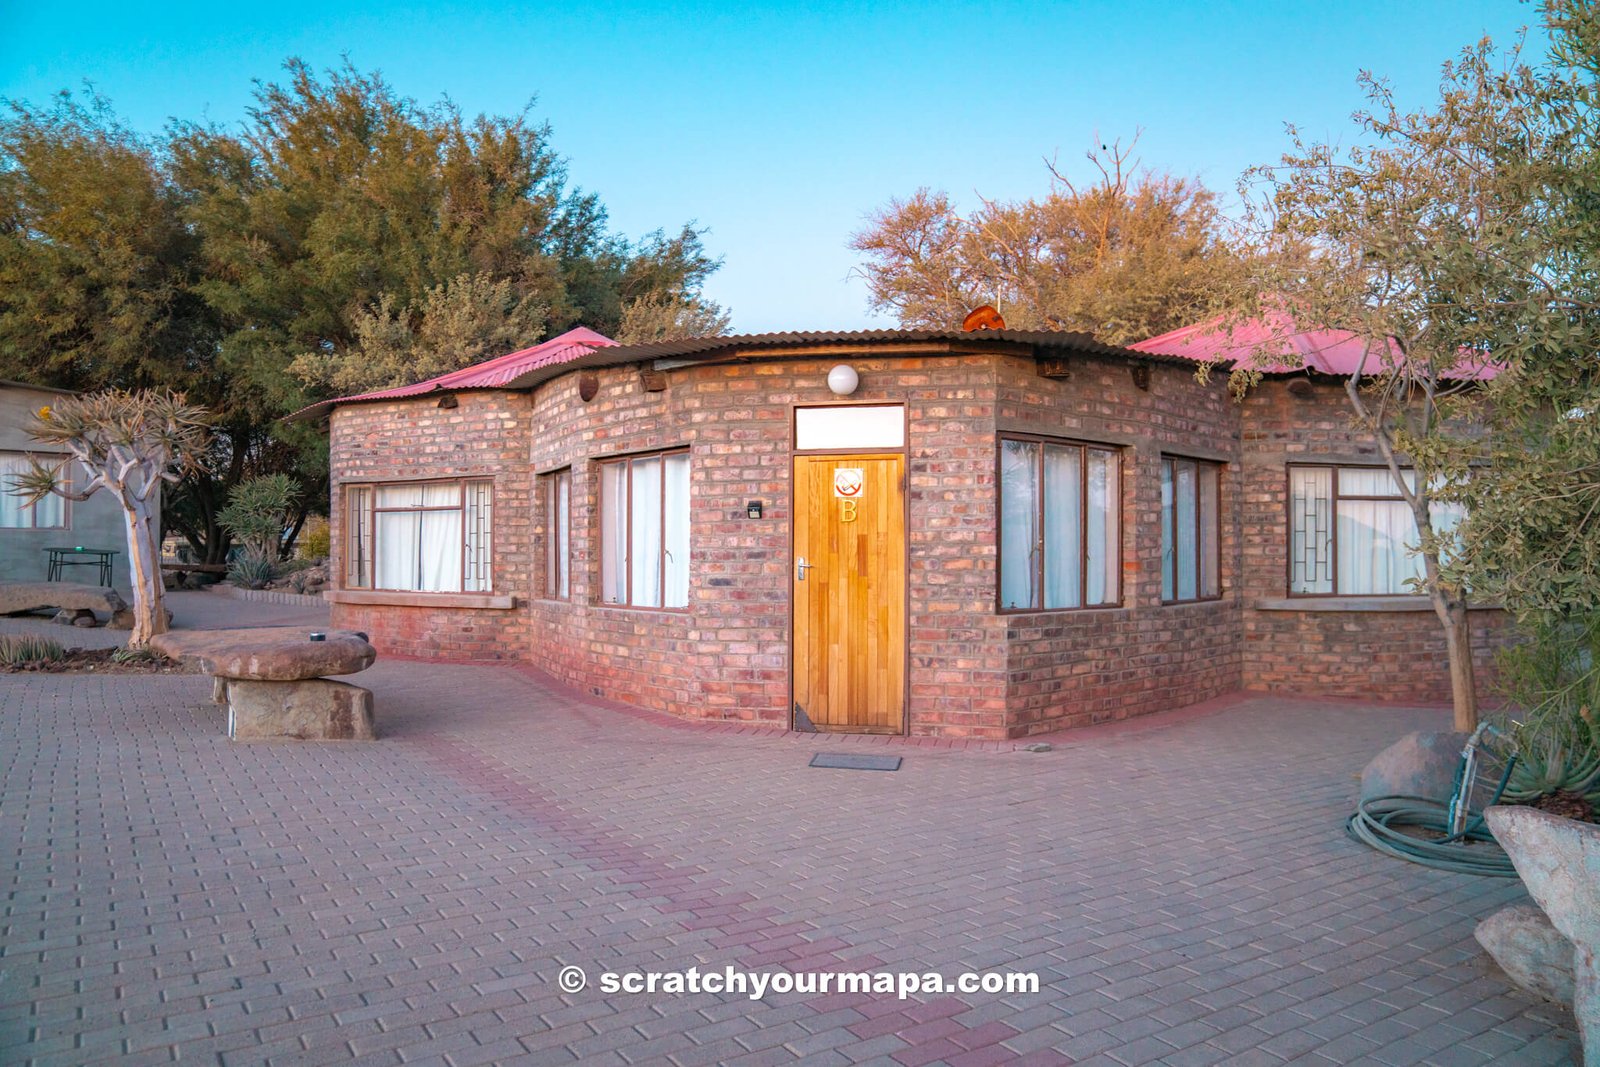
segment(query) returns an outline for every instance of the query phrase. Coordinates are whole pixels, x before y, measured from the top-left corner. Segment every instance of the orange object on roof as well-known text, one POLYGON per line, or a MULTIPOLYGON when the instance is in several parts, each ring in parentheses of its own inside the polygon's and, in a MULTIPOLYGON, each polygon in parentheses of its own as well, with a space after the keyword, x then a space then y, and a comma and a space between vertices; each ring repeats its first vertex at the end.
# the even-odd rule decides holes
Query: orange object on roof
POLYGON ((968 313, 962 324, 962 329, 969 332, 978 330, 999 329, 1005 329, 1006 325, 1004 319, 994 306, 985 304, 968 313))

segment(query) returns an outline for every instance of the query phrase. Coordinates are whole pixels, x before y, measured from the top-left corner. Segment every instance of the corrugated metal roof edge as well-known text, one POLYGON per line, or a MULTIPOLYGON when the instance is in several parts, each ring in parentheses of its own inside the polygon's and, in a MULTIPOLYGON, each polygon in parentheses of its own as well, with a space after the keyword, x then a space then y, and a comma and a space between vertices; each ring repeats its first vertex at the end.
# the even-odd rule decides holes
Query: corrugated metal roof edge
POLYGON ((783 350, 813 346, 886 343, 912 344, 932 342, 997 342, 1013 346, 1064 350, 1093 355, 1119 357, 1134 362, 1195 366, 1194 360, 1162 353, 1144 352, 1100 342, 1087 333, 1060 331, 986 330, 886 330, 802 331, 689 338, 593 349, 577 358, 532 369, 497 386, 443 387, 403 397, 364 397, 338 398, 318 402, 285 417, 283 421, 302 421, 315 418, 342 404, 422 399, 439 393, 493 390, 526 391, 571 371, 602 368, 660 359, 695 357, 733 350, 754 354, 769 350, 774 358, 781 358, 783 350))

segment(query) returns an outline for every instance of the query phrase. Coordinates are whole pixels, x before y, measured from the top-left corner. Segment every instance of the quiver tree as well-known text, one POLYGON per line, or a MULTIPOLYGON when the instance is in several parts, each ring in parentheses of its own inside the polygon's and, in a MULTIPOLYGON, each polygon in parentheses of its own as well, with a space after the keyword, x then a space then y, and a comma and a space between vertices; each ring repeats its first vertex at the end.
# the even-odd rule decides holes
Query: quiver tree
POLYGON ((134 622, 128 644, 136 648, 167 629, 160 569, 159 490, 163 482, 175 483, 205 448, 208 412, 187 402, 182 394, 144 390, 135 392, 114 390, 65 400, 37 411, 26 428, 35 440, 67 450, 90 477, 82 489, 72 486, 69 464, 47 465, 34 459, 29 470, 15 477, 16 492, 32 504, 51 494, 79 502, 104 489, 116 497, 125 517, 132 586, 134 622))

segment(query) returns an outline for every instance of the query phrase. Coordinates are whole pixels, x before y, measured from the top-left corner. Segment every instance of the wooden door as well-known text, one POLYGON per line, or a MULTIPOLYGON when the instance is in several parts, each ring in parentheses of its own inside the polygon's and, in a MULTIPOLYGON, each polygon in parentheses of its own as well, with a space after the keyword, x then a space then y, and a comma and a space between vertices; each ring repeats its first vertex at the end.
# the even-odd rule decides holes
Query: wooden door
POLYGON ((904 733, 906 566, 903 454, 864 454, 847 456, 797 456, 794 460, 794 543, 792 564, 794 729, 802 730, 886 733, 904 733))

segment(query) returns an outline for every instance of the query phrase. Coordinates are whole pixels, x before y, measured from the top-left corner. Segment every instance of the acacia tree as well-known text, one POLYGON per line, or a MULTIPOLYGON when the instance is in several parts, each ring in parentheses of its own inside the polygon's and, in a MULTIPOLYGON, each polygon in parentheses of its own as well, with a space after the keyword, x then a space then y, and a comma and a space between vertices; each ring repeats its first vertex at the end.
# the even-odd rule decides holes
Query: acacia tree
MULTIPOLYGON (((1470 499, 1476 467, 1494 447, 1482 371, 1511 372, 1527 347, 1526 326, 1562 301, 1546 222, 1552 210, 1549 167, 1566 149, 1566 135, 1542 105, 1557 75, 1522 63, 1518 49, 1502 56, 1486 40, 1444 66, 1438 102, 1428 108, 1406 112, 1383 81, 1362 75, 1372 106, 1355 117, 1361 135, 1351 147, 1309 142, 1291 127, 1292 149, 1278 165, 1253 169, 1242 186, 1266 252, 1233 307, 1241 317, 1350 331, 1364 343, 1364 356, 1344 385, 1356 424, 1371 433, 1418 530, 1425 591, 1444 630, 1457 729, 1471 730, 1477 721, 1477 698, 1471 656, 1467 582, 1453 555, 1458 540, 1436 527, 1436 503, 1470 499)), ((1274 339, 1255 355, 1276 364, 1295 358, 1274 339)), ((1237 387, 1252 385, 1258 360, 1235 371, 1237 387)))
POLYGON ((865 256, 861 269, 869 285, 872 308, 893 313, 903 327, 955 328, 976 305, 995 304, 1012 328, 1085 330, 1110 343, 1127 343, 1198 321, 1219 309, 1222 295, 1237 286, 1243 264, 1212 193, 1194 180, 1143 171, 1122 146, 1112 145, 1086 154, 1098 177, 1091 185, 1077 186, 1051 164, 1049 192, 1041 198, 1012 202, 982 200, 979 210, 963 217, 946 193, 921 189, 907 199, 896 199, 870 217, 868 227, 852 236, 851 247, 865 256))
POLYGON ((37 461, 15 479, 17 492, 31 504, 52 493, 79 502, 103 490, 115 496, 124 514, 134 602, 129 646, 139 648, 167 629, 160 561, 159 491, 164 484, 174 483, 203 450, 208 416, 203 409, 189 405, 181 395, 145 390, 133 392, 115 390, 63 400, 36 412, 26 429, 35 440, 67 450, 91 478, 83 488, 72 487, 68 465, 47 466, 37 461))

